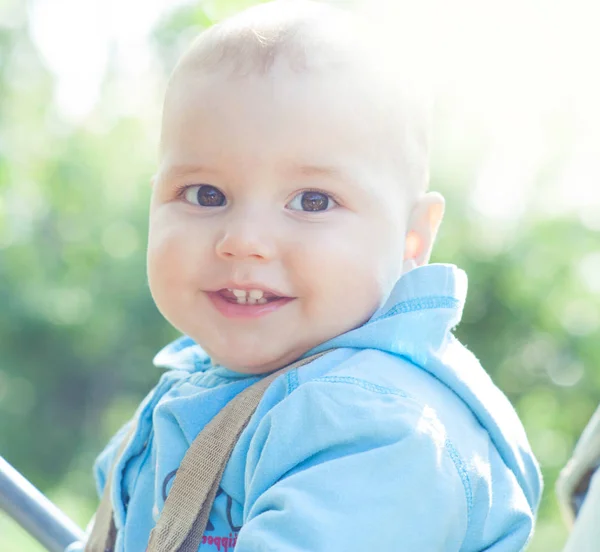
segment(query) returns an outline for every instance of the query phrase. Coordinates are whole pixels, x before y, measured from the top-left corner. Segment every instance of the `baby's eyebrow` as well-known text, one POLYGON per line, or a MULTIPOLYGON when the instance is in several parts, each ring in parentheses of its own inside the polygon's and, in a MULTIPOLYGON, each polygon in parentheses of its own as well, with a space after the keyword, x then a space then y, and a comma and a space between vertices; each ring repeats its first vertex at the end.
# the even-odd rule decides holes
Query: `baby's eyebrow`
POLYGON ((292 167, 292 173, 302 177, 313 178, 323 178, 340 183, 362 192, 369 191, 368 187, 357 176, 352 167, 348 167, 335 165, 323 165, 303 164, 292 167))
POLYGON ((162 175, 168 179, 182 177, 187 175, 200 173, 204 174, 213 175, 218 172, 214 169, 204 165, 194 164, 179 164, 177 165, 171 165, 161 171, 162 175))
POLYGON ((315 176, 326 177, 341 180, 348 180, 349 176, 346 172, 336 167, 330 166, 308 165, 295 166, 295 171, 301 175, 311 177, 315 176))
MULTIPOLYGON (((343 167, 335 165, 305 164, 294 164, 281 169, 291 176, 307 178, 323 178, 350 186, 358 190, 365 191, 365 187, 356 176, 351 167, 343 167)), ((222 173, 215 168, 206 165, 194 163, 192 164, 183 163, 179 164, 168 165, 159 171, 159 179, 168 181, 178 179, 192 175, 213 176, 217 176, 222 173)))

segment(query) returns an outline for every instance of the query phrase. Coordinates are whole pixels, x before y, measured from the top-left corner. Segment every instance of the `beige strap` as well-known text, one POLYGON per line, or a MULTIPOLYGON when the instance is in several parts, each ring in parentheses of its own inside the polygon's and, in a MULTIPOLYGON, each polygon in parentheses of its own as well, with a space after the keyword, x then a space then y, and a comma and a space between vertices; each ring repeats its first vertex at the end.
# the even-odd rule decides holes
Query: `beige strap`
MULTIPOLYGON (((208 423, 191 444, 179 467, 156 527, 151 532, 147 552, 197 552, 201 542, 224 470, 241 433, 248 423, 268 386, 279 376, 290 370, 304 365, 323 355, 323 352, 298 361, 269 375, 244 390, 235 397, 208 423)), ((134 425, 122 441, 110 470, 91 533, 85 547, 85 552, 113 552, 117 535, 111 503, 111 488, 114 469, 135 429, 134 425)))
POLYGON ((113 552, 116 540, 117 531, 114 521, 113 512, 111 504, 111 495, 112 481, 115 467, 130 439, 133 435, 135 431, 135 423, 132 426, 123 439, 118 449, 106 480, 105 486, 101 500, 94 519, 92 529, 85 545, 85 552, 113 552))
POLYGON ((237 395, 210 421, 194 440, 183 458, 157 524, 151 533, 147 552, 197 552, 201 541, 223 472, 238 439, 258 405, 265 391, 275 378, 284 372, 302 366, 325 353, 321 353, 296 362, 260 380, 237 395))

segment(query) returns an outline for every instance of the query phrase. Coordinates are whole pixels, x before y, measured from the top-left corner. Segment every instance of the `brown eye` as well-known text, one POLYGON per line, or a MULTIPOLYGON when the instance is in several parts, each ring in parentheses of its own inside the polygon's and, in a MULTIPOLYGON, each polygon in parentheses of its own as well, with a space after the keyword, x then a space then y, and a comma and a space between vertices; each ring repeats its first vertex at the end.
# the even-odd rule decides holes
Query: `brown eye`
POLYGON ((288 207, 294 210, 299 210, 307 212, 316 212, 329 210, 337 204, 335 202, 330 196, 325 193, 316 191, 306 191, 297 195, 288 205, 288 207))
POLYGON ((217 207, 225 205, 226 199, 223 193, 215 187, 208 185, 202 185, 198 186, 190 186, 185 193, 185 198, 188 202, 206 207, 217 207))

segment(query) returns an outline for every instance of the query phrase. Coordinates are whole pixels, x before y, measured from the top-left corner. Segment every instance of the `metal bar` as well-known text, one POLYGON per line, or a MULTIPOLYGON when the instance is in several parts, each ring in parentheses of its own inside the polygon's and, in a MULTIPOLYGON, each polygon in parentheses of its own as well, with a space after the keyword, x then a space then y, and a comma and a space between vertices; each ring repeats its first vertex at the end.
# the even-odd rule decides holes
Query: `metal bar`
POLYGON ((0 455, 0 510, 3 510, 44 546, 49 552, 64 552, 69 546, 78 541, 83 542, 85 537, 83 531, 69 518, 4 459, 0 455))

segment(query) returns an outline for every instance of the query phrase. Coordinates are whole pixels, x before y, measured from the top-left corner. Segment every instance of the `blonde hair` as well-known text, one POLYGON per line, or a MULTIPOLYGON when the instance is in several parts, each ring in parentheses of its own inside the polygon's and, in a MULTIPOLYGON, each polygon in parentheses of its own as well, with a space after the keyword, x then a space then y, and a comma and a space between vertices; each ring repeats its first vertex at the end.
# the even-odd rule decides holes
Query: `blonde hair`
POLYGON ((202 32, 180 59, 170 79, 167 93, 182 71, 202 72, 227 71, 236 76, 268 73, 277 60, 285 61, 291 70, 298 72, 333 72, 338 67, 358 67, 366 79, 371 79, 378 98, 377 110, 391 116, 385 123, 395 125, 393 143, 400 137, 399 150, 394 153, 408 174, 409 183, 418 195, 427 189, 429 177, 430 121, 430 98, 417 83, 401 61, 402 55, 390 48, 373 27, 350 11, 310 0, 276 0, 249 8, 202 32))

